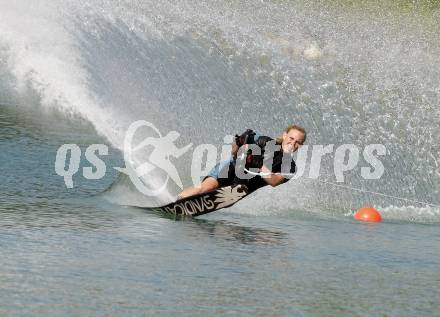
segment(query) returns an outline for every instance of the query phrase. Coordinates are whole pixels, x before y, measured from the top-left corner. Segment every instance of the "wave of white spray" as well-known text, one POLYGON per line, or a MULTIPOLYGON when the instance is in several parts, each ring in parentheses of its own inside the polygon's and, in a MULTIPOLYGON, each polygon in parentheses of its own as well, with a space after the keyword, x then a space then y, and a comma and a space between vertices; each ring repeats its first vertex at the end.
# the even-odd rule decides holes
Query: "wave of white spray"
MULTIPOLYGON (((42 1, 29 5, 28 1, 17 2, 0 3, 0 42, 5 48, 7 56, 6 64, 15 79, 14 87, 19 95, 25 96, 30 90, 37 93, 40 99, 40 105, 49 109, 57 109, 67 116, 74 115, 79 115, 93 124, 98 133, 106 138, 111 145, 122 150, 125 132, 130 122, 130 117, 127 121, 121 120, 119 113, 115 113, 111 107, 107 107, 101 99, 90 89, 89 74, 82 59, 82 53, 74 34, 68 31, 72 26, 72 20, 59 9, 64 3, 49 1, 42 1)), ((149 178, 148 182, 152 187, 160 183, 159 179, 149 178)), ((170 199, 170 193, 164 192, 158 199, 170 199)))
MULTIPOLYGON (((8 64, 21 90, 30 87, 38 92, 44 106, 62 108, 65 113, 78 113, 94 124, 98 132, 103 135, 115 146, 120 148, 127 125, 148 111, 154 123, 162 123, 168 129, 180 128, 197 141, 210 142, 217 134, 243 129, 243 121, 266 134, 275 134, 294 119, 311 130, 309 142, 324 143, 348 142, 362 144, 377 142, 387 143, 394 153, 387 165, 390 179, 377 185, 381 191, 397 191, 404 196, 414 195, 423 200, 433 199, 439 191, 435 168, 439 137, 435 127, 440 119, 436 106, 440 95, 439 77, 432 65, 438 64, 438 43, 433 41, 435 25, 425 25, 418 29, 421 16, 392 13, 387 17, 379 15, 373 24, 370 16, 335 10, 321 9, 326 3, 292 3, 240 1, 202 1, 195 3, 191 1, 143 1, 119 2, 99 0, 83 2, 43 1, 30 5, 25 1, 0 2, 0 41, 8 50, 8 64), (181 120, 188 112, 192 117, 181 120), (412 153, 415 146, 419 153, 412 153)), ((289 183, 278 190, 285 198, 279 209, 291 207, 298 202, 297 197, 308 197, 318 203, 338 200, 359 203, 362 198, 317 186, 298 188, 289 183)), ((354 177, 352 181, 357 188, 361 181, 354 177)))
POLYGON ((57 8, 50 2, 40 2, 31 6, 26 2, 2 3, 0 26, 1 41, 7 47, 8 53, 7 65, 16 79, 16 88, 19 93, 26 94, 26 90, 30 88, 37 92, 41 98, 41 105, 48 108, 55 107, 67 114, 79 114, 94 124, 98 131, 107 137, 114 146, 121 146, 121 141, 117 131, 118 127, 110 112, 103 109, 99 104, 99 100, 89 91, 87 73, 80 61, 80 54, 71 35, 64 28, 60 17, 55 17, 48 15, 57 8), (108 129, 109 126, 114 126, 115 130, 108 129))

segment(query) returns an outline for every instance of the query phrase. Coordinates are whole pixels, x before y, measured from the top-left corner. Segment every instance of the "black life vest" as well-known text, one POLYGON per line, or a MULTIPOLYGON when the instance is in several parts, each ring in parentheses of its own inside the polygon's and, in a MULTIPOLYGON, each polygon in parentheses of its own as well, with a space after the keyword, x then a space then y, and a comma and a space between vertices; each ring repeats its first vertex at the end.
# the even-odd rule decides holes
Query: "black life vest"
POLYGON ((240 147, 244 145, 251 144, 255 144, 259 146, 260 150, 260 154, 253 154, 251 149, 247 149, 245 159, 245 169, 254 168, 261 168, 263 164, 264 156, 265 151, 267 142, 272 141, 274 139, 267 136, 260 136, 256 134, 253 130, 247 129, 244 133, 240 135, 236 135, 235 138, 236 144, 240 147))

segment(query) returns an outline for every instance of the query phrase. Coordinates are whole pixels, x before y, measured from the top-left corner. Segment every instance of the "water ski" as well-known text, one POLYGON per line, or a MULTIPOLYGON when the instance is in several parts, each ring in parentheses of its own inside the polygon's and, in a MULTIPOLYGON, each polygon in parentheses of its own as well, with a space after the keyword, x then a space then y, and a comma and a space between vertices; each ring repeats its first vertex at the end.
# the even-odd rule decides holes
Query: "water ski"
POLYGON ((154 207, 141 207, 144 209, 159 212, 165 212, 170 214, 188 216, 196 217, 197 216, 208 213, 227 207, 231 206, 240 200, 248 194, 248 188, 244 185, 234 185, 230 186, 222 187, 212 191, 178 200, 177 201, 164 206, 154 207))

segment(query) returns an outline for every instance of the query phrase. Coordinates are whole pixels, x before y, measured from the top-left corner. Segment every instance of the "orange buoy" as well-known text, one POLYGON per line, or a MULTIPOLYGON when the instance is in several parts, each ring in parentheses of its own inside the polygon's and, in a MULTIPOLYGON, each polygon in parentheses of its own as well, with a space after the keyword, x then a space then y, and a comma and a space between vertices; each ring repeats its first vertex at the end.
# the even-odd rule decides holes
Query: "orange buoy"
POLYGON ((375 209, 371 207, 364 207, 360 209, 355 213, 354 217, 355 219, 360 221, 375 222, 379 222, 383 219, 382 218, 379 212, 375 209))

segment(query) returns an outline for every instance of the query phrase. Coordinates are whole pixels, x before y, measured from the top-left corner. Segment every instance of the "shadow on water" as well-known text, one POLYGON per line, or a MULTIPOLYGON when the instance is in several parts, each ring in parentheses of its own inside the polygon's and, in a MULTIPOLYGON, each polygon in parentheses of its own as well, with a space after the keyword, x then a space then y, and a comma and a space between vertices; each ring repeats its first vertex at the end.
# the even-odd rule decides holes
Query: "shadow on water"
POLYGON ((165 213, 158 211, 149 211, 145 213, 154 215, 161 218, 183 223, 185 228, 190 228, 187 233, 192 238, 199 240, 204 238, 211 237, 227 240, 231 240, 245 244, 268 245, 283 245, 287 239, 287 234, 279 230, 271 230, 241 225, 230 221, 220 220, 214 220, 177 215, 165 213))
POLYGON ((262 245, 281 246, 288 242, 288 235, 280 230, 271 230, 241 225, 230 221, 185 217, 153 211, 145 211, 132 207, 123 207, 109 203, 95 197, 79 199, 54 199, 42 201, 26 201, 11 203, 5 208, 0 209, 1 228, 13 230, 20 229, 33 230, 59 229, 74 232, 103 231, 117 232, 123 228, 136 228, 135 231, 141 231, 155 225, 157 221, 161 231, 168 227, 182 229, 186 238, 193 240, 202 241, 208 238, 219 239, 223 241, 232 241, 247 245, 262 245), (172 220, 162 224, 161 219, 172 220))
POLYGON ((243 244, 273 245, 280 245, 284 244, 286 238, 287 240, 287 234, 278 230, 270 230, 252 227, 248 227, 225 221, 217 220, 215 221, 195 218, 193 220, 197 227, 210 236, 221 237, 238 241, 243 244))

